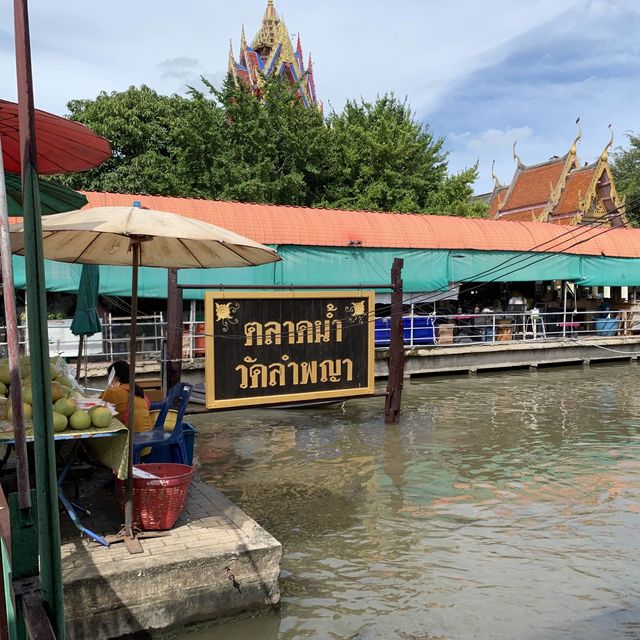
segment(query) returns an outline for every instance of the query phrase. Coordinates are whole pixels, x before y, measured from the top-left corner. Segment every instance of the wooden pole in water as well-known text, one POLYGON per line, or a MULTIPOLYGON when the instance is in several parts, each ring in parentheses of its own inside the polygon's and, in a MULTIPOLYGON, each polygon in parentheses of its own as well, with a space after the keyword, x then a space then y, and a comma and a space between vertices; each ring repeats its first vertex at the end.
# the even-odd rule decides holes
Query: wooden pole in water
POLYGON ((399 422, 404 374, 403 286, 402 276, 403 260, 395 257, 391 272, 392 287, 391 302, 391 329, 389 355, 389 374, 385 407, 385 424, 395 424, 399 422))
POLYGON ((182 289, 178 287, 177 269, 168 269, 167 314, 165 364, 166 392, 181 381, 182 365, 182 320, 183 298, 182 289))

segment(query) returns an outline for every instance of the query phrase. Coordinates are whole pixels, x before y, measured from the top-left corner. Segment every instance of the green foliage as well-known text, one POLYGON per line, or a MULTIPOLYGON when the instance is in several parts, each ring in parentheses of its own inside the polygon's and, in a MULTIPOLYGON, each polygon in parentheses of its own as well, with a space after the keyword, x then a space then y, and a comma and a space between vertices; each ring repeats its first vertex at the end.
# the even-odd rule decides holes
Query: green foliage
POLYGON ((627 207, 626 212, 629 222, 634 226, 640 226, 640 204, 636 200, 640 199, 640 136, 633 134, 628 134, 629 144, 629 148, 626 149, 618 148, 613 155, 611 165, 612 170, 618 192, 626 196, 627 207))
POLYGON ((388 94, 371 103, 348 101, 342 113, 332 113, 326 118, 317 110, 304 108, 294 95, 289 84, 277 78, 265 79, 261 97, 254 96, 228 78, 220 90, 205 82, 206 92, 190 89, 188 96, 162 96, 146 86, 108 94, 103 92, 94 100, 76 100, 69 103, 70 116, 111 140, 115 156, 97 169, 63 178, 68 185, 77 189, 194 197, 289 205, 408 212, 431 212, 470 216, 483 216, 483 205, 470 203, 471 185, 477 176, 476 166, 449 177, 444 142, 416 119, 408 104, 388 94))

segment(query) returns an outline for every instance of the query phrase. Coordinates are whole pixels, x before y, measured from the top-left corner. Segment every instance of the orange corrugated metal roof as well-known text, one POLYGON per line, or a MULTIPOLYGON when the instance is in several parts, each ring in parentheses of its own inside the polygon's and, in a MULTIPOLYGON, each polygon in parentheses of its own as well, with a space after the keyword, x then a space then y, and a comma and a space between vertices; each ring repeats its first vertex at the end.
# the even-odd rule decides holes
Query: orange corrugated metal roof
POLYGON ((539 250, 556 252, 565 251, 575 254, 640 258, 640 230, 619 228, 604 232, 602 227, 575 226, 568 232, 566 226, 543 223, 474 219, 448 216, 332 210, 142 195, 85 192, 90 206, 130 206, 135 199, 148 208, 172 212, 221 226, 265 244, 346 247, 351 243, 359 243, 366 248, 455 249, 506 251, 529 251, 545 243, 539 250))
POLYGON ((507 198, 503 211, 529 206, 545 204, 549 201, 552 191, 557 185, 565 165, 565 158, 559 158, 541 165, 523 168, 516 174, 515 181, 507 198))
POLYGON ((589 188, 595 172, 595 167, 588 167, 572 171, 568 176, 558 204, 553 211, 553 215, 560 215, 579 211, 579 200, 581 196, 585 196, 589 188))

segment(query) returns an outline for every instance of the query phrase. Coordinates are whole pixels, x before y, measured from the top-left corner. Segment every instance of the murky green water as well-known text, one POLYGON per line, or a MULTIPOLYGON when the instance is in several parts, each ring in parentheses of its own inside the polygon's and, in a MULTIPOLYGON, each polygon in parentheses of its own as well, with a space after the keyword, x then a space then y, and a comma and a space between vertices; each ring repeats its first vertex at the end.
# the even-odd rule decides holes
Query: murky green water
POLYGON ((199 452, 203 475, 273 534, 284 546, 281 610, 255 619, 233 622, 183 636, 189 640, 230 640, 320 638, 394 639, 449 639, 639 638, 640 632, 640 368, 630 364, 423 380, 406 385, 401 426, 384 427, 381 398, 318 410, 274 410, 227 413, 199 419, 199 452))

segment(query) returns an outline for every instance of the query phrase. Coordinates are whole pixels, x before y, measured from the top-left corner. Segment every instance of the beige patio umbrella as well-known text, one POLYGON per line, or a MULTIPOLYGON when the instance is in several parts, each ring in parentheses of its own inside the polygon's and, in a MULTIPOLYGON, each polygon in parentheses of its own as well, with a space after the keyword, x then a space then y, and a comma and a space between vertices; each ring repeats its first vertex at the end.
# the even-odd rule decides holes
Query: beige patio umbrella
MULTIPOLYGON (((132 472, 134 408, 134 385, 136 358, 136 329, 138 290, 138 270, 140 266, 183 269, 189 268, 244 267, 276 262, 281 259, 275 250, 222 228, 175 214, 136 207, 98 207, 42 217, 44 257, 48 259, 69 263, 132 266, 130 360, 132 380, 129 396, 129 419, 130 429, 127 478, 125 486, 125 535, 133 539, 133 477, 132 472)), ((11 225, 11 244, 13 254, 24 255, 24 241, 22 224, 11 225)))

